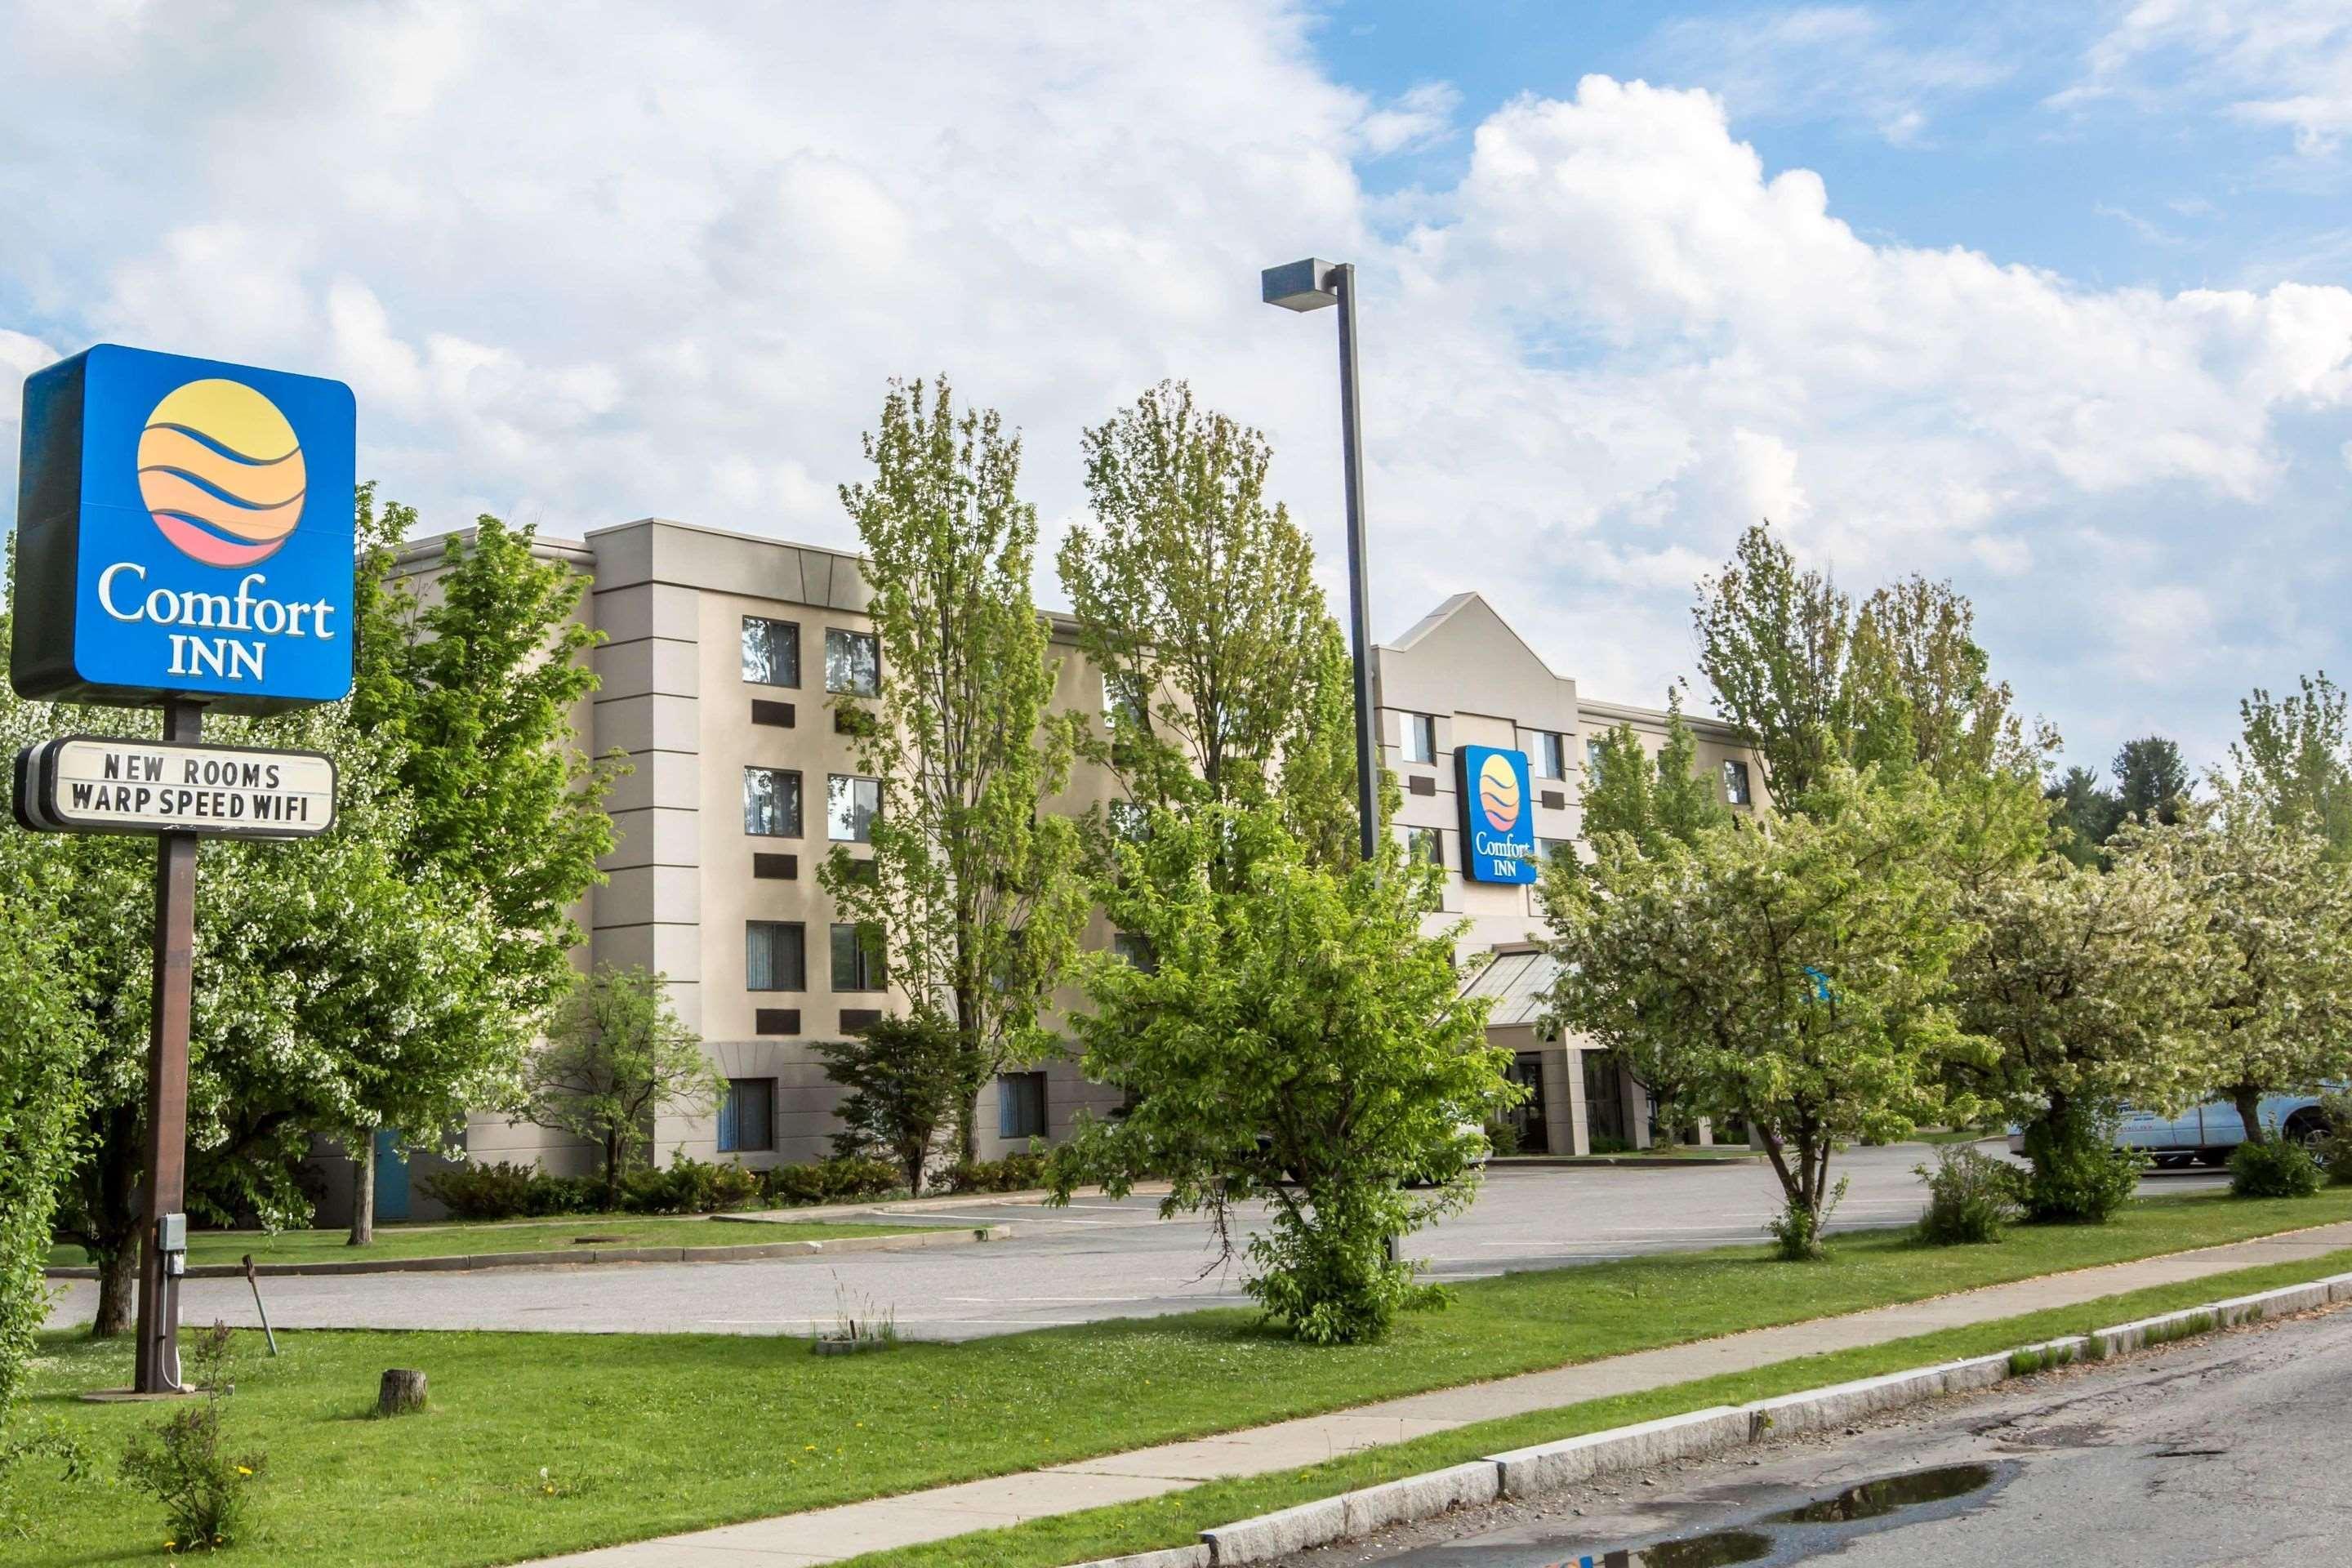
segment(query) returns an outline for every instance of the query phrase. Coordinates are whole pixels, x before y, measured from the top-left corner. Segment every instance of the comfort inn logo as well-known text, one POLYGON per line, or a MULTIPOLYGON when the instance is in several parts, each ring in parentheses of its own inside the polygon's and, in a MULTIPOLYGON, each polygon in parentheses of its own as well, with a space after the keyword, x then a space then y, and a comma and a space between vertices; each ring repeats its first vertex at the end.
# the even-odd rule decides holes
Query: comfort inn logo
POLYGON ((1531 828, 1531 786, 1529 763, 1524 752, 1466 745, 1456 748, 1457 792, 1463 819, 1464 868, 1471 879, 1492 883, 1528 884, 1538 879, 1535 842, 1531 828))
POLYGON ((20 488, 19 584, 11 678, 24 695, 147 707, 173 694, 197 697, 217 711, 262 712, 342 697, 351 689, 355 413, 349 387, 319 378, 102 344, 27 378, 20 488))
POLYGON ((301 450, 291 426, 275 405, 256 390, 233 380, 208 378, 186 383, 158 403, 143 427, 137 452, 138 488, 159 530, 181 552, 209 566, 228 567, 256 563, 278 551, 301 516, 306 477, 301 450))

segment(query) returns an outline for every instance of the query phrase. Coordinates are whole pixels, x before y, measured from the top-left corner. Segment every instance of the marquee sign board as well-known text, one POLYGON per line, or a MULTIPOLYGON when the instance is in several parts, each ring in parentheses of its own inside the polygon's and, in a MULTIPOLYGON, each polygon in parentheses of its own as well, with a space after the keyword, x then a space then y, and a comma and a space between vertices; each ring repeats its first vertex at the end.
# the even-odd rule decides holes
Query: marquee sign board
POLYGON ((346 384, 314 377, 102 344, 34 374, 25 381, 17 521, 17 582, 10 675, 20 696, 126 706, 155 706, 171 698, 196 699, 216 712, 263 713, 341 699, 351 689, 353 664, 355 406, 346 384))
POLYGON ((333 824, 336 768, 331 759, 317 752, 76 734, 24 749, 17 757, 15 797, 19 825, 38 831, 126 834, 186 833, 208 837, 278 839, 315 837, 333 824))

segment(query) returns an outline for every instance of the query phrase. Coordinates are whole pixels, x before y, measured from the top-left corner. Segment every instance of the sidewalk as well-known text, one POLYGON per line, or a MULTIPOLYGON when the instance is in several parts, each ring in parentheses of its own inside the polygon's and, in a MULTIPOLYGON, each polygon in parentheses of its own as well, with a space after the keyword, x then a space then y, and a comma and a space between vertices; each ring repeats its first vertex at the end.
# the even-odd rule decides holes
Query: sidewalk
POLYGON ((980 1481, 793 1514, 546 1560, 571 1568, 798 1568, 1180 1490, 1209 1480, 1285 1470, 1473 1423, 1664 1386, 1818 1353, 1846 1350, 2269 1264, 2290 1262, 2352 1246, 2352 1221, 2285 1235, 2035 1279, 1897 1306, 1762 1330, 1400 1398, 1343 1411, 980 1481))

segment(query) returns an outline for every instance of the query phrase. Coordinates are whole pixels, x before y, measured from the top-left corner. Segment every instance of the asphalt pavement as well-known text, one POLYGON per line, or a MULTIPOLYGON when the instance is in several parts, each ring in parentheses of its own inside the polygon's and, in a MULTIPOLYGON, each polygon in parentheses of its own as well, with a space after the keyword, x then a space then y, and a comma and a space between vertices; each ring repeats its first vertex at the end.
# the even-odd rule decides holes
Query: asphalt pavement
POLYGON ((1611 1568, 1760 1568, 1832 1560, 1842 1568, 1981 1568, 1985 1564, 2046 1564, 2064 1568, 2205 1568, 2220 1564, 2305 1568, 2352 1562, 2352 1311, 2336 1309, 2003 1384, 1983 1394, 1946 1399, 1837 1434, 1587 1486, 1536 1506, 1505 1504, 1290 1560, 1288 1568, 1573 1568, 1586 1561, 1611 1568))
MULTIPOLYGON (((1220 1268, 1210 1227, 1196 1218, 1159 1219, 1156 1198, 1080 1197, 1064 1209, 987 1200, 905 1217, 928 1224, 1013 1226, 1011 1238, 968 1247, 737 1263, 614 1265, 267 1279, 262 1286, 272 1321, 281 1327, 646 1331, 803 1334, 829 1330, 845 1310, 864 1317, 889 1310, 906 1336, 961 1340, 1078 1321, 1159 1315, 1241 1300, 1239 1264, 1220 1268)), ((1745 1162, 1663 1170, 1618 1167, 1496 1167, 1472 1209, 1412 1238, 1438 1279, 1461 1279, 1654 1253, 1758 1242, 1780 1200, 1769 1167, 1745 1162)), ((1918 1214, 1923 1189, 1911 1169, 1931 1156, 1925 1145, 1851 1150, 1837 1167, 1853 1180, 1832 1230, 1905 1225, 1918 1214)), ((183 1319, 257 1327, 252 1299, 243 1281, 190 1279, 183 1289, 183 1319)), ((78 1281, 63 1289, 50 1321, 58 1327, 89 1320, 96 1287, 78 1281)), ((2165 1178, 2164 1191, 2221 1178, 2165 1178)))

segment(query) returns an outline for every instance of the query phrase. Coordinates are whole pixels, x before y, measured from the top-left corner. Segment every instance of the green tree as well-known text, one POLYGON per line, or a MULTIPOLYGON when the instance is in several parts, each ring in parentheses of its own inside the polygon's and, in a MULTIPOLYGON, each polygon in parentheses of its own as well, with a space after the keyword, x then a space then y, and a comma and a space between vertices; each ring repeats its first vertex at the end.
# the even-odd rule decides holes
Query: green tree
POLYGON ((2117 781, 2116 796, 2123 818, 2168 825, 2179 823, 2191 797, 2191 779, 2176 742, 2154 734, 2124 743, 2110 767, 2117 781))
POLYGON ((1716 781, 1697 768, 1696 739, 1681 714, 1679 689, 1669 690, 1666 738, 1654 759, 1646 752, 1630 722, 1603 732, 1598 741, 1597 764, 1582 794, 1582 834, 1590 842, 1610 834, 1628 835, 1644 854, 1654 854, 1666 838, 1692 844, 1704 830, 1729 825, 1733 814, 1721 801, 1716 781))
POLYGON ((835 1138, 837 1152, 847 1154, 878 1147, 904 1172, 910 1193, 922 1195, 927 1170, 943 1131, 951 1130, 982 1087, 980 1066, 952 1025, 933 1013, 919 1012, 910 1016, 881 1019, 850 1040, 813 1043, 829 1079, 848 1091, 835 1111, 845 1131, 835 1138))
POLYGON ((1074 1019, 1088 1076, 1139 1097, 1122 1121, 1081 1120, 1071 1141, 1055 1152, 1050 1180, 1063 1198, 1085 1182, 1121 1195, 1149 1174, 1170 1181, 1162 1215, 1207 1211, 1229 1257, 1236 1212, 1256 1200, 1269 1205, 1268 1227, 1247 1241, 1250 1295, 1309 1342, 1345 1343, 1379 1339, 1399 1310, 1437 1299, 1388 1243, 1469 1202, 1486 1144, 1479 1129, 1517 1096, 1503 1076, 1508 1054, 1486 1043, 1484 1003, 1462 1000, 1451 957, 1455 932, 1424 935, 1421 921, 1436 906, 1437 873, 1407 866, 1392 843, 1376 864, 1342 872, 1312 862, 1272 806, 1155 813, 1146 842, 1121 849, 1130 873, 1107 889, 1112 922, 1149 939, 1154 963, 1137 966, 1109 953, 1088 954, 1079 969, 1091 1009, 1074 1019))
MULTIPOLYGON (((1055 1044, 1039 1020, 1088 913, 1076 826, 1040 808, 1068 782, 1070 750, 1047 714, 1058 667, 1032 597, 1035 510, 1018 496, 1020 447, 993 411, 956 410, 945 381, 893 384, 865 450, 874 478, 840 491, 863 542, 881 663, 876 711, 856 726, 862 765, 882 780, 881 807, 870 826, 870 857, 837 846, 820 873, 842 916, 881 933, 887 972, 919 1016, 943 1018, 954 1030, 974 1089, 1012 1062, 1036 1058, 1055 1044)), ((976 1138, 974 1099, 968 1095, 957 1110, 957 1154, 970 1161, 976 1138)))
POLYGON ((654 1119, 666 1110, 708 1114, 726 1090, 725 1078, 703 1049, 699 1038, 679 1020, 668 998, 664 975, 637 967, 604 964, 577 978, 571 993, 557 1005, 543 1047, 532 1055, 526 1069, 523 1119, 543 1128, 570 1134, 597 1145, 608 1202, 617 1200, 624 1175, 652 1142, 654 1119))
POLYGON ((2207 938, 2202 1079, 2239 1110, 2249 1143, 2265 1142, 2273 1131, 2262 1125, 2258 1104, 2264 1096, 2312 1089, 2352 1073, 2352 872, 2330 858, 2330 845, 2305 823, 2279 824, 2259 798, 2217 778, 2215 802, 2184 811, 2179 822, 2127 825, 2116 838, 2118 865, 2144 865, 2179 879, 2207 938))
MULTIPOLYGON (((73 957, 62 949, 53 910, 44 908, 39 885, 7 876, 0 900, 0 989, 9 1005, 0 1015, 0 1428, 5 1428, 50 1304, 46 1275, 58 1192, 73 1167, 83 1119, 84 1090, 79 1075, 90 1051, 88 1020, 76 1006, 68 980, 73 957)), ((0 1490, 6 1487, 7 1455, 0 1452, 0 1490)), ((0 856, 0 870, 15 871, 9 857, 0 856)))
POLYGON ((2347 694, 2323 672, 2300 678, 2300 691, 2276 699, 2261 687, 2241 703, 2242 734, 2231 752, 2239 787, 2259 799, 2275 822, 2310 822, 2327 842, 2332 859, 2352 860, 2352 751, 2347 750, 2347 694))
MULTIPOLYGON (((511 1086, 527 1031, 487 978, 493 937, 471 896, 441 879, 410 879, 397 859, 410 820, 383 761, 385 740, 359 731, 345 703, 274 718, 215 720, 206 733, 221 742, 321 750, 339 765, 338 824, 321 837, 287 843, 207 841, 200 847, 189 1079, 189 1213, 220 1224, 251 1216, 271 1226, 306 1222, 312 1209, 299 1177, 313 1133, 353 1127, 372 1092, 452 1115, 511 1086)), ((89 1045, 78 1074, 86 1092, 77 1162, 59 1195, 58 1234, 82 1246, 100 1270, 97 1334, 120 1334, 130 1327, 137 1265, 151 987, 154 844, 144 837, 18 833, 0 836, 0 863, 14 886, 43 888, 58 926, 60 979, 89 1045)), ((0 699, 0 746, 76 731, 156 734, 154 716, 0 699)))
POLYGON ((1813 1257, 1837 1194, 1829 1174, 1835 1149, 1856 1139, 1894 1140, 1931 1117, 1969 1112, 1948 1098, 1940 1076, 1948 1058, 1970 1047, 1945 1005, 1945 975, 1971 933, 1955 913, 1955 811, 1931 782, 1917 777, 1893 786, 1835 766, 1811 783, 1812 813, 1703 830, 1692 843, 1663 838, 1648 853, 1631 833, 1602 835, 1588 871, 1548 867, 1542 893, 1562 974, 1552 1000, 1557 1020, 1617 1051, 1646 1082, 1673 1086, 1672 1114, 1745 1120, 1760 1139, 1786 1200, 1777 1231, 1787 1257, 1813 1257))
POLYGON ((2053 827, 2063 832, 2057 841, 2057 852, 2076 866, 2096 868, 2105 865, 2105 845, 2122 821, 2124 811, 2120 797, 2102 785, 2096 771, 2076 766, 2043 789, 2053 827))
MULTIPOLYGON (((517 1028, 551 1005, 572 981, 569 952, 583 937, 570 910, 601 877, 595 863, 614 843, 603 799, 625 766, 615 756, 592 761, 574 743, 574 714, 598 686, 585 656, 603 638, 576 616, 588 578, 536 552, 534 533, 484 514, 471 533, 448 536, 429 594, 400 569, 400 544, 417 521, 413 510, 392 501, 378 507, 373 484, 359 491, 358 639, 352 718, 381 747, 390 773, 383 788, 406 796, 406 830, 394 841, 401 874, 419 888, 435 883, 470 903, 496 937, 493 963, 481 978, 517 1028)), ((459 1059, 436 1073, 415 1062, 372 1076, 345 1140, 355 1162, 352 1245, 365 1245, 373 1237, 375 1130, 392 1126, 429 1143, 465 1113, 452 1089, 478 1092, 479 1063, 459 1059)), ((359 1048, 383 1027, 355 1016, 359 1048)), ((510 1058, 524 1043, 501 1039, 492 1055, 510 1058)))
POLYGON ((2030 1216, 2044 1220, 2104 1222, 2137 1185, 2138 1156, 2116 1157, 2111 1136, 2122 1103, 2173 1109, 2199 1098, 2210 957, 2200 916, 2176 879, 2161 868, 2137 863, 2106 873, 2053 857, 1990 879, 1970 891, 1964 907, 1978 935, 1952 968, 1951 982, 1961 1027, 1992 1047, 1962 1068, 1961 1079, 2027 1128, 2027 1149, 2034 1165, 2025 1201, 2030 1216))
POLYGON ((1916 575, 1876 589, 1858 606, 1823 574, 1804 568, 1766 524, 1746 530, 1724 570, 1701 582, 1694 617, 1701 668, 1724 715, 1757 746, 1769 795, 1782 812, 1803 810, 1811 788, 1836 766, 1920 769, 1941 784, 2008 773, 2034 778, 2058 739, 2039 721, 2029 729, 2013 710, 2011 689, 1990 677, 1990 657, 1974 637, 1974 606, 1951 585, 1916 575))
POLYGON ((1314 579, 1310 541, 1264 488, 1272 451, 1262 434, 1197 405, 1185 384, 1163 383, 1082 438, 1093 524, 1072 529, 1057 557, 1061 581, 1072 602, 1081 647, 1114 696, 1108 741, 1097 737, 1094 751, 1122 780, 1131 799, 1146 808, 1259 803, 1279 789, 1286 757, 1313 754, 1312 795, 1323 819, 1304 833, 1307 842, 1355 858, 1356 838, 1338 833, 1339 798, 1352 826, 1354 774, 1351 740, 1345 759, 1315 741, 1352 734, 1352 687, 1338 681, 1334 648, 1345 649, 1314 579))

